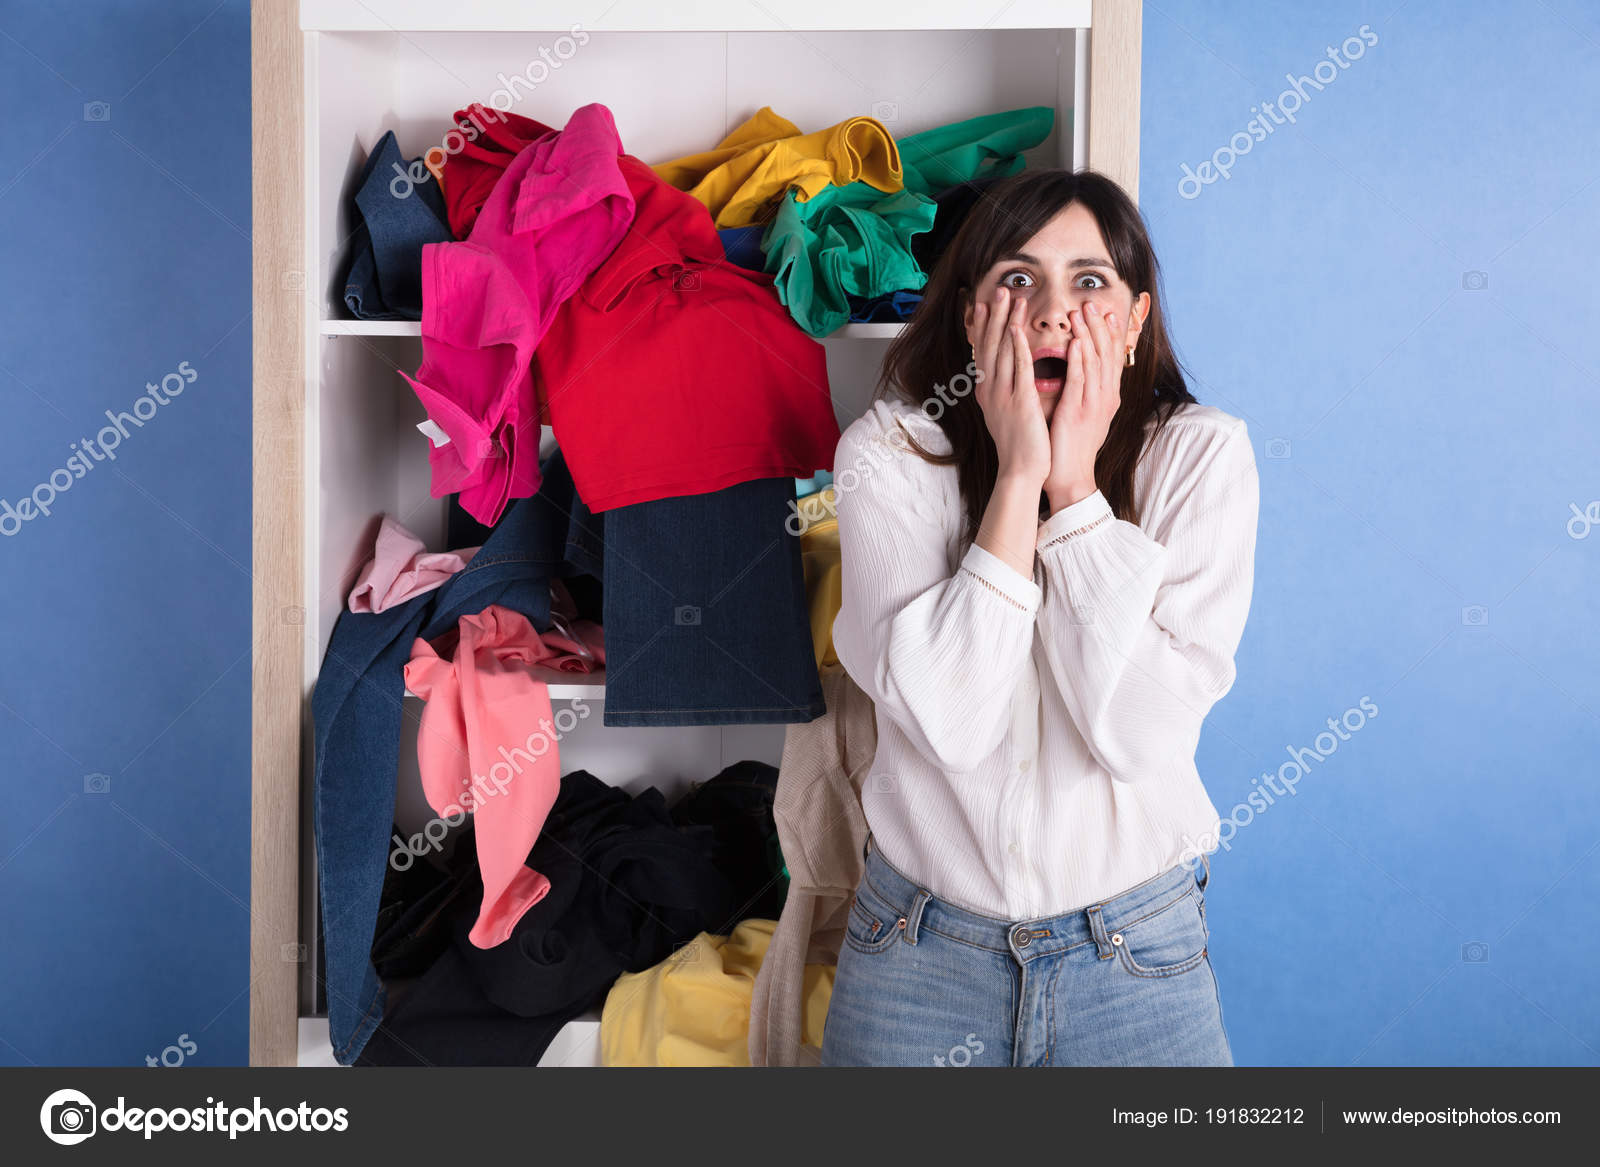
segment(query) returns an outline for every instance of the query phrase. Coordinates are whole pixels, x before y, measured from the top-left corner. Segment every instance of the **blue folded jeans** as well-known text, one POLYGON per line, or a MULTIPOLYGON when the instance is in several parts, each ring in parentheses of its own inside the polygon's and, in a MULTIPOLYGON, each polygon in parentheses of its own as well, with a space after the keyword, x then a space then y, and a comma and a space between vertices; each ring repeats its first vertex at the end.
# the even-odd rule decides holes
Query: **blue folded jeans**
POLYGON ((666 498, 611 509, 602 514, 605 547, 604 604, 606 691, 603 723, 608 726, 704 725, 809 722, 825 712, 809 621, 800 542, 784 525, 795 497, 794 478, 753 479, 715 492, 666 498))
POLYGON ((1105 901, 1046 918, 1012 921, 963 909, 939 899, 891 865, 869 837, 865 868, 847 922, 825 1025, 821 1059, 823 1065, 918 1066, 1231 1066, 1232 1058, 1207 947, 1204 890, 1208 879, 1182 863, 1105 901))
POLYGON ((452 241, 442 191, 419 159, 403 160, 392 130, 378 141, 356 181, 354 194, 347 206, 352 226, 345 257, 343 299, 355 318, 378 320, 421 320, 422 307, 421 272, 422 248, 427 243, 452 241))
POLYGON ((514 501, 470 563, 436 590, 379 613, 340 612, 311 698, 314 727, 314 823, 323 937, 324 979, 333 1052, 340 1064, 352 1064, 384 1014, 384 992, 370 956, 393 824, 404 689, 403 670, 418 637, 431 640, 456 627, 459 618, 495 603, 524 614, 540 632, 550 629, 551 578, 599 569, 589 535, 574 529, 576 495, 559 450, 544 462, 540 494, 514 501))

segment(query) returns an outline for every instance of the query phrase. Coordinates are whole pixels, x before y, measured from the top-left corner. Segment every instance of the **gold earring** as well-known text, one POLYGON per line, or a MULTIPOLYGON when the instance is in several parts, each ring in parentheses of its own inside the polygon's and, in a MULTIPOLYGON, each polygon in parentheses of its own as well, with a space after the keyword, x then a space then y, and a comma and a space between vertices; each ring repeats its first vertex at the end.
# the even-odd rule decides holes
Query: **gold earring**
POLYGON ((1135 363, 1135 356, 1134 347, 1129 347, 1126 354, 1126 365, 1129 367, 1133 367, 1135 363))

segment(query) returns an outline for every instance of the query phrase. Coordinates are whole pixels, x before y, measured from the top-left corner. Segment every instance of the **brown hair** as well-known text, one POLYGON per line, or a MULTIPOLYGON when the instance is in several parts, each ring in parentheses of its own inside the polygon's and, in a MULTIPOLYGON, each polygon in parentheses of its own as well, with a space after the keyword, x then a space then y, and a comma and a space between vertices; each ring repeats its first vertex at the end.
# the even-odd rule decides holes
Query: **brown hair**
POLYGON ((912 318, 887 349, 876 395, 892 393, 918 407, 941 386, 964 380, 968 388, 953 404, 941 393, 942 412, 934 419, 950 441, 950 454, 933 454, 907 433, 908 444, 922 457, 937 464, 956 464, 965 514, 965 542, 974 540, 997 476, 998 454, 965 371, 972 354, 963 323, 964 311, 979 280, 1001 256, 1019 250, 1058 213, 1073 203, 1082 203, 1095 218, 1118 277, 1128 285, 1135 301, 1141 291, 1150 293, 1150 309, 1136 341, 1134 368, 1123 367, 1119 406, 1095 463, 1095 480, 1118 518, 1139 522, 1132 496, 1134 468, 1144 447, 1146 423, 1155 416, 1158 430, 1182 403, 1195 402, 1168 339, 1163 321, 1159 266, 1139 210, 1116 182, 1092 170, 1043 169, 1023 172, 990 185, 981 194, 935 266, 912 318))

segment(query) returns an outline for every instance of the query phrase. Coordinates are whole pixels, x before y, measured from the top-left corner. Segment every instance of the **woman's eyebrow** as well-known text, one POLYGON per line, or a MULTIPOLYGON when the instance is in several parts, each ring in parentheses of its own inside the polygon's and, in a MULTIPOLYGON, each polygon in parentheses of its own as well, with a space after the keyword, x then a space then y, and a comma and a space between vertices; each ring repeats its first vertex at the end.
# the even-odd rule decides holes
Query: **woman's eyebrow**
MULTIPOLYGON (((1071 269, 1098 267, 1116 271, 1114 266, 1108 259, 1091 257, 1079 257, 1068 261, 1066 266, 1071 269)), ((1038 267, 1044 266, 1038 258, 1026 252, 1013 252, 999 257, 994 263, 998 264, 1019 261, 1038 267)))

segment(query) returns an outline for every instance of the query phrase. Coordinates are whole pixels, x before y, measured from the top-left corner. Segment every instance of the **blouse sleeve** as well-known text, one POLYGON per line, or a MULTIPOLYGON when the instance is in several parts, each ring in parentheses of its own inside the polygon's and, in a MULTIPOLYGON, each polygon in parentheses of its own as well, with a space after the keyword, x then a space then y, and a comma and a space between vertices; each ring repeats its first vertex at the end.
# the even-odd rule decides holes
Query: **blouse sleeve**
MULTIPOLYGON (((879 414, 871 413, 845 430, 836 451, 834 471, 841 564, 841 604, 833 625, 834 648, 842 666, 875 703, 877 711, 900 727, 919 752, 947 773, 973 770, 999 746, 1009 728, 1012 701, 1032 645, 1041 592, 1037 582, 974 543, 951 571, 951 525, 960 518, 939 475, 949 469, 925 461, 879 414)), ((926 449, 940 448, 919 429, 914 436, 926 449)))
POLYGON ((1044 654, 1073 721, 1100 765, 1116 780, 1130 783, 1157 779, 1192 761, 1205 714, 1233 686, 1235 656, 1251 602, 1259 499, 1257 468, 1245 423, 1237 419, 1228 427, 1176 424, 1159 433, 1147 455, 1164 461, 1151 469, 1158 486, 1143 526, 1118 519, 1099 490, 1053 515, 1039 527, 1037 550, 1043 574, 1043 595, 1037 621, 1044 654))

